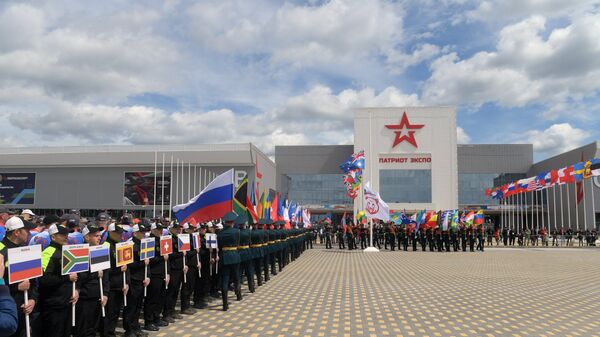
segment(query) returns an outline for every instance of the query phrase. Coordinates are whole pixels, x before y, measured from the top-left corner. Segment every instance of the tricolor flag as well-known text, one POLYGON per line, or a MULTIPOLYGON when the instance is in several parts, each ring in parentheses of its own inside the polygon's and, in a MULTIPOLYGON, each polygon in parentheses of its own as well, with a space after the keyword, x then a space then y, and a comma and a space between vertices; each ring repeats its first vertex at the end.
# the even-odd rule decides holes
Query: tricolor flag
POLYGON ((67 275, 71 273, 77 273, 81 272, 88 271, 90 262, 89 259, 89 244, 81 244, 79 245, 62 245, 62 275, 67 275))
POLYGON ((201 249, 201 241, 200 234, 196 232, 194 233, 192 233, 192 238, 193 248, 197 250, 201 249))
POLYGON ((186 252, 190 250, 190 235, 188 234, 179 234, 178 237, 178 251, 181 252, 186 252))
POLYGON ((155 239, 151 237, 152 238, 145 238, 141 240, 140 245, 140 260, 151 259, 155 257, 155 239))
POLYGON ((12 248, 7 249, 9 285, 30 279, 39 277, 43 275, 42 266, 42 256, 41 245, 36 245, 12 248))
POLYGON ((589 163, 589 168, 591 176, 600 176, 600 159, 592 159, 589 163))
POLYGON ((115 247, 116 251, 116 266, 119 267, 129 264, 134 262, 134 258, 133 249, 134 245, 133 242, 124 242, 120 243, 117 243, 115 247))
POLYGON ((196 196, 186 203, 174 206, 173 211, 179 223, 194 223, 208 221, 214 219, 222 218, 227 212, 232 211, 233 190, 234 182, 234 168, 218 176, 212 181, 196 196))
POLYGON ((469 226, 473 225, 475 214, 475 212, 471 211, 465 216, 464 221, 465 226, 469 226))
POLYGON ((217 234, 211 233, 206 233, 205 236, 206 244, 207 248, 218 248, 217 238, 217 234))
POLYGON ((480 210, 476 213, 475 214, 473 219, 473 223, 477 225, 482 225, 484 222, 484 215, 482 210, 480 210))
POLYGON ((90 272, 94 273, 95 272, 108 269, 111 267, 110 260, 110 251, 109 247, 102 245, 95 246, 89 246, 90 268, 90 272))
POLYGON ((165 236, 161 236, 160 241, 160 252, 161 256, 168 255, 172 253, 173 253, 172 241, 171 236, 167 235, 165 236))

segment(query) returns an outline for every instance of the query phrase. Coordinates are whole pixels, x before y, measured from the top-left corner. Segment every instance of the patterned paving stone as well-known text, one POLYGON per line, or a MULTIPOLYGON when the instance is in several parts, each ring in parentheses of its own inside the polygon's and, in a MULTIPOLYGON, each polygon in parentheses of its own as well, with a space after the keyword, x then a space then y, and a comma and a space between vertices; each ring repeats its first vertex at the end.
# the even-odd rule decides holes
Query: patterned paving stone
POLYGON ((600 249, 487 249, 485 253, 383 252, 370 254, 317 248, 307 252, 253 294, 246 293, 243 302, 237 302, 230 292, 230 311, 220 312, 220 301, 213 301, 208 310, 203 310, 151 335, 156 336, 362 336, 458 336, 463 337, 478 336, 600 336, 600 249))

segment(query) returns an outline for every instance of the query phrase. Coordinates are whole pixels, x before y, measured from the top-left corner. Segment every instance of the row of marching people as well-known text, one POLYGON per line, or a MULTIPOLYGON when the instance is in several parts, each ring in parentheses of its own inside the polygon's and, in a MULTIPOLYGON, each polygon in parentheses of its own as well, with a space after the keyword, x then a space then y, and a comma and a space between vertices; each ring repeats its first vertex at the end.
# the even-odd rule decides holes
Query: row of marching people
MULTIPOLYGON (((249 290, 253 292, 293 261, 307 248, 312 246, 312 238, 304 228, 287 228, 283 222, 274 223, 270 220, 263 220, 249 228, 246 219, 230 211, 217 225, 210 222, 197 225, 181 224, 165 218, 147 219, 134 223, 132 216, 127 214, 114 223, 107 213, 102 213, 82 227, 73 226, 68 219, 48 216, 44 219, 42 231, 46 232, 49 239, 42 252, 42 276, 10 285, 9 289, 18 311, 18 325, 12 336, 26 336, 26 316, 32 336, 95 336, 99 331, 102 336, 115 336, 120 316, 126 336, 148 336, 147 331, 156 331, 207 307, 213 297, 221 297, 223 310, 229 309, 228 292, 230 288, 235 292, 237 300, 242 300, 241 273, 245 276, 249 290), (68 238, 76 229, 90 247, 101 246, 107 248, 107 257, 90 255, 90 264, 106 262, 107 269, 92 272, 88 269, 63 275, 64 263, 62 247, 68 244, 68 238), (180 252, 180 238, 189 234, 188 244, 196 236, 199 244, 180 252), (133 243, 131 253, 118 249, 125 240, 133 243), (131 258, 122 254, 133 254, 130 263, 119 266, 118 260, 131 258), (131 238, 124 239, 126 228, 132 232, 131 238)), ((6 234, 0 244, 0 252, 8 265, 7 249, 28 246, 34 223, 15 215, 5 221, 6 234)), ((5 284, 10 283, 5 273, 3 280, 5 284)))

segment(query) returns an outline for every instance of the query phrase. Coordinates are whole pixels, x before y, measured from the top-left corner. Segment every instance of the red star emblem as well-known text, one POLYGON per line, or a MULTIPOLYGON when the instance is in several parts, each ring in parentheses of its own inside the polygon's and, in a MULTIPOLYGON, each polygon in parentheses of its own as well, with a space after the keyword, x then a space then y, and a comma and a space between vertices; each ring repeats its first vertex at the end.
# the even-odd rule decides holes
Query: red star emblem
POLYGON ((413 124, 411 126, 405 111, 399 125, 392 124, 385 127, 391 130, 395 130, 395 139, 392 147, 395 147, 402 142, 406 141, 412 145, 416 148, 418 148, 414 135, 415 131, 408 131, 408 135, 403 135, 401 130, 406 128, 408 130, 415 130, 420 129, 425 125, 421 125, 413 124))

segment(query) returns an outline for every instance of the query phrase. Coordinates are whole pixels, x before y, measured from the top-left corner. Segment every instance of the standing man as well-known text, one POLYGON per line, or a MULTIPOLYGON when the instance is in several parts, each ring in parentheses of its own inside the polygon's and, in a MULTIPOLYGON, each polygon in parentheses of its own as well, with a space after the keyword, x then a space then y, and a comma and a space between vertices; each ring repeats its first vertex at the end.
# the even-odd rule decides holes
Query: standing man
POLYGON ((43 275, 39 280, 39 297, 42 327, 41 327, 43 336, 54 337, 65 337, 70 335, 71 325, 71 306, 77 303, 79 296, 79 285, 74 292, 71 285, 78 280, 78 276, 75 272, 65 276, 62 275, 62 246, 67 244, 67 236, 69 233, 69 229, 63 226, 52 224, 48 230, 51 240, 49 246, 44 249, 42 253, 42 263, 43 275))
POLYGON ((131 329, 126 333, 125 337, 131 337, 135 336, 142 337, 147 336, 147 333, 141 331, 139 320, 144 298, 144 287, 149 286, 150 280, 146 274, 146 266, 150 264, 148 259, 140 261, 141 240, 146 237, 146 233, 150 231, 150 224, 149 219, 143 218, 140 223, 132 226, 133 235, 132 240, 134 244, 134 262, 128 266, 130 277, 129 286, 129 290, 127 294, 127 299, 128 305, 123 310, 123 321, 127 321, 131 329))
MULTIPOLYGON (((8 270, 4 275, 4 284, 8 286, 11 296, 15 302, 17 310, 18 324, 17 331, 11 336, 26 336, 25 315, 30 314, 30 323, 32 327, 36 326, 35 322, 39 313, 34 313, 35 306, 38 301, 38 279, 32 279, 9 285, 8 270), (28 303, 24 302, 24 292, 28 290, 28 303)), ((6 235, 0 243, 0 254, 4 257, 4 261, 7 266, 9 262, 7 250, 10 248, 22 247, 27 245, 30 230, 35 226, 27 221, 23 221, 17 217, 12 217, 5 222, 6 235)), ((33 336, 37 336, 39 332, 34 329, 33 336)))
POLYGON ((188 271, 188 266, 183 266, 183 253, 178 250, 178 236, 182 231, 181 225, 175 220, 169 228, 169 233, 171 237, 173 253, 169 255, 170 275, 170 282, 166 293, 165 304, 163 311, 163 320, 164 320, 170 323, 174 323, 176 319, 183 319, 183 316, 175 312, 175 308, 183 280, 183 274, 188 271))
MULTIPOLYGON (((121 308, 124 303, 124 298, 127 294, 129 290, 129 274, 127 269, 127 265, 120 267, 116 267, 116 244, 122 241, 123 226, 113 223, 108 226, 108 237, 104 245, 108 246, 110 250, 110 255, 111 267, 109 271, 109 277, 110 287, 107 304, 106 315, 103 326, 104 327, 103 336, 108 337, 115 336, 115 331, 121 308), (123 273, 126 273, 126 278, 127 282, 124 283, 123 277, 123 273)), ((127 321, 123 321, 123 326, 126 332, 132 331, 131 327, 127 321)), ((130 215, 124 215, 121 219, 121 223, 129 223, 130 215)))
POLYGON ((238 301, 242 300, 239 271, 240 263, 240 257, 238 252, 240 239, 240 233, 238 229, 233 228, 237 216, 234 212, 230 212, 225 215, 223 219, 225 223, 224 229, 217 234, 217 239, 220 250, 223 254, 221 259, 222 265, 220 269, 221 277, 221 286, 223 306, 223 312, 228 310, 228 292, 230 280, 234 285, 234 289, 238 301))
MULTIPOLYGON (((108 272, 100 271, 92 273, 89 270, 78 274, 78 282, 80 286, 79 297, 76 307, 76 335, 80 337, 95 337, 99 327, 101 315, 101 307, 105 306, 108 300, 109 286, 108 272), (102 294, 100 291, 100 282, 102 282, 102 294)), ((82 232, 85 242, 91 246, 96 246, 100 245, 101 235, 101 229, 95 226, 90 225, 83 228, 82 232)))
POLYGON ((253 261, 252 257, 251 244, 251 231, 246 228, 247 222, 247 218, 244 213, 236 218, 236 225, 238 226, 240 234, 239 246, 240 266, 241 270, 243 270, 247 280, 249 290, 252 294, 255 292, 254 275, 253 261))
POLYGON ((263 250, 263 236, 264 234, 262 228, 259 226, 261 221, 257 221, 259 222, 253 224, 253 228, 251 232, 251 242, 250 246, 252 259, 252 262, 256 276, 258 286, 262 286, 262 261, 264 257, 263 250))
MULTIPOLYGON (((187 282, 183 283, 181 291, 181 314, 186 315, 191 315, 195 313, 195 310, 190 306, 192 294, 196 290, 196 285, 199 281, 198 271, 201 266, 197 249, 190 246, 190 250, 186 252, 186 264, 188 268, 186 275, 187 282)), ((189 235, 190 237, 189 242, 193 242, 193 238, 192 234, 195 230, 192 224, 185 223, 183 226, 184 235, 189 235)))
POLYGON ((145 324, 144 329, 150 331, 156 331, 161 327, 169 326, 169 323, 160 318, 164 305, 166 291, 165 284, 169 284, 170 278, 168 271, 168 255, 160 256, 160 237, 162 236, 163 226, 156 218, 154 221, 151 225, 151 237, 155 239, 155 256, 149 261, 150 282, 147 291, 144 308, 144 318, 145 324), (167 273, 165 273, 165 263, 167 263, 167 273))

